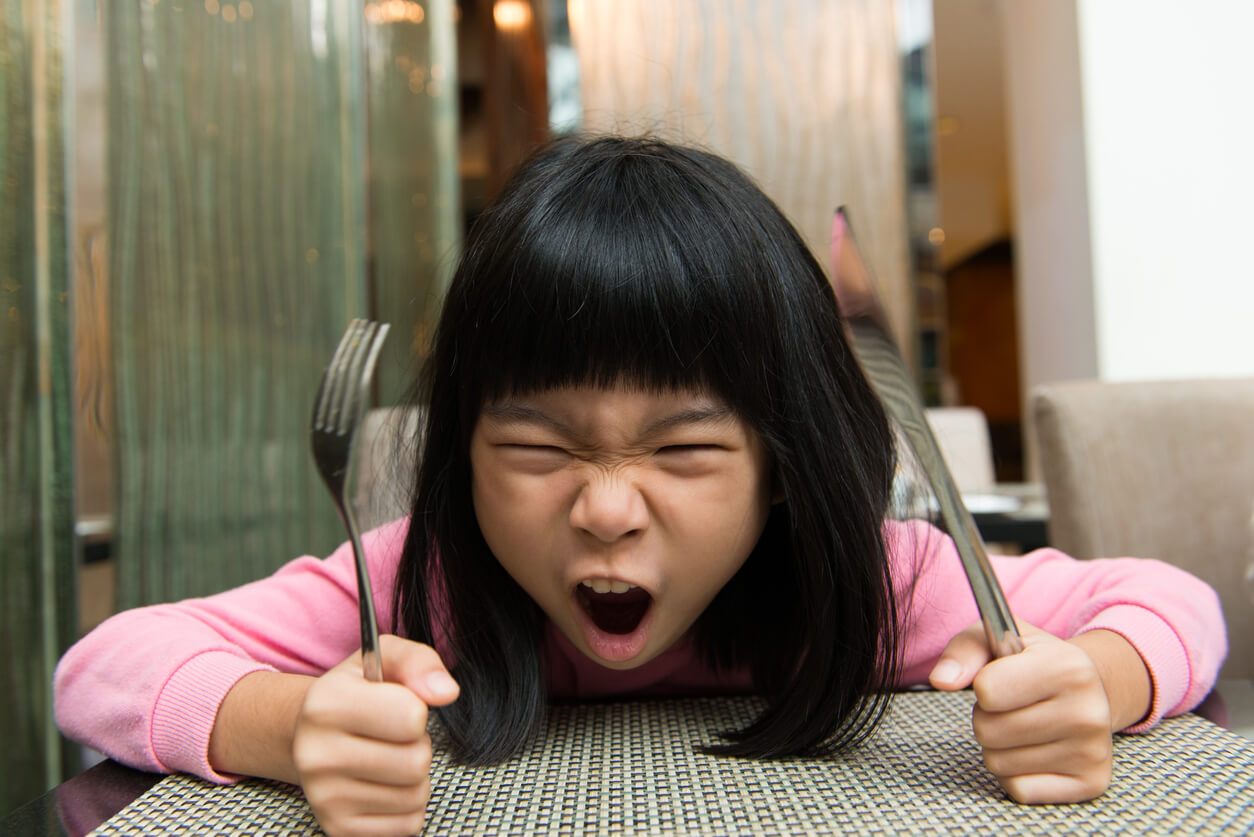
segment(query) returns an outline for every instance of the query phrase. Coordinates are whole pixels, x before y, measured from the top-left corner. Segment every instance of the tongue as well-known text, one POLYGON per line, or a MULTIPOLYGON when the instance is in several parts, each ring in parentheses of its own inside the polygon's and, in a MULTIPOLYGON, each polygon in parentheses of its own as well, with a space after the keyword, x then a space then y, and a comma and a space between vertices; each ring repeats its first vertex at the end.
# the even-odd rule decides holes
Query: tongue
POLYGON ((645 589, 637 587, 622 593, 598 593, 586 588, 580 590, 585 609, 592 620, 601 631, 610 634, 630 634, 639 624, 651 603, 651 596, 645 589))

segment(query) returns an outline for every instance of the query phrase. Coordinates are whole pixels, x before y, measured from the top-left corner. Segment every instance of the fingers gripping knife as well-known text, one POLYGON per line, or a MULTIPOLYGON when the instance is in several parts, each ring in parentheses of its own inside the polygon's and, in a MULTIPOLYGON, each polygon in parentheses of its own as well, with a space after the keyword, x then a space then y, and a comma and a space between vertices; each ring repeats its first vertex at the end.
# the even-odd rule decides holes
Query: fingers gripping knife
POLYGON ((833 286, 858 362, 890 415, 896 419, 935 493, 943 520, 956 546, 984 626, 991 653, 998 658, 1024 649, 1004 594, 994 574, 981 537, 940 452, 911 377, 888 330, 887 319, 868 270, 858 251, 843 207, 836 210, 831 237, 833 286))

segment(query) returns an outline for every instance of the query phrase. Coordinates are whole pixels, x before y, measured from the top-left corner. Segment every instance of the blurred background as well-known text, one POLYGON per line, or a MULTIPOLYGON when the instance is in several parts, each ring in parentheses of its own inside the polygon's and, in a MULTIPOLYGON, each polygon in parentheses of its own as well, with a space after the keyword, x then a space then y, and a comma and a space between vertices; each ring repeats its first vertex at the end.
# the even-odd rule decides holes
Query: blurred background
POLYGON ((1033 387, 1054 381, 1254 376, 1254 278, 1247 247, 1254 181, 1246 51, 1254 5, 1234 0, 596 0, 0 0, 0 655, 0 816, 84 767, 81 752, 62 741, 51 719, 51 670, 68 644, 117 609, 220 590, 261 576, 299 553, 328 554, 342 535, 307 453, 307 420, 319 375, 349 317, 389 320, 393 335, 379 368, 378 405, 401 403, 420 362, 464 233, 522 156, 551 135, 573 131, 649 132, 706 146, 735 160, 784 208, 826 266, 832 209, 848 206, 864 253, 876 272, 894 330, 929 405, 977 407, 987 419, 997 482, 1033 481, 1037 470, 1024 411, 1033 387))

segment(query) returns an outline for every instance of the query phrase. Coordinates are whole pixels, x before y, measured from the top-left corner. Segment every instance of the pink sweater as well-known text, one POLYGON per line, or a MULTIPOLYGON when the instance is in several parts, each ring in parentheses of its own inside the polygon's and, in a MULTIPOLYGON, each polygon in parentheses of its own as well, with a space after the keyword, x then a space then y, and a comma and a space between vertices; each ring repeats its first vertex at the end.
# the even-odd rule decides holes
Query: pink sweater
MULTIPOLYGON (((352 552, 346 543, 325 560, 307 556, 290 562, 270 577, 212 597, 131 610, 112 617, 69 649, 54 675, 56 721, 66 735, 139 769, 162 772, 186 771, 220 783, 233 779, 212 770, 206 752, 218 706, 238 679, 253 671, 267 670, 320 675, 360 647, 352 552)), ((1154 692, 1150 716, 1130 732, 1147 729, 1164 716, 1189 711, 1209 692, 1226 652, 1226 635, 1215 591, 1187 573, 1158 561, 1131 559, 1077 561, 1049 548, 1021 557, 992 559, 1015 616, 1063 638, 1099 628, 1117 631, 1138 649, 1152 676, 1154 692)), ((952 540, 923 523, 888 524, 887 533, 899 605, 909 607, 900 686, 923 684, 949 639, 979 618, 952 540)), ((744 674, 720 677, 700 665, 686 639, 640 668, 612 671, 583 656, 550 624, 543 653, 551 695, 558 697, 708 693, 747 690, 751 686, 744 674)), ((368 533, 363 539, 382 627, 393 626, 393 583, 407 526, 403 519, 368 533)))

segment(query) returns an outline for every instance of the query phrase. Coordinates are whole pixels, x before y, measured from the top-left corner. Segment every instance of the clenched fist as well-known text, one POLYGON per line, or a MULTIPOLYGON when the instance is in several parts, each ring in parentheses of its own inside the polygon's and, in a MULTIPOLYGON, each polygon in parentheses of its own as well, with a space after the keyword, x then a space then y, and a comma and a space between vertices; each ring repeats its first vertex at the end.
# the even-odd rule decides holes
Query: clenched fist
POLYGON ((1148 711, 1150 690, 1148 673, 1134 648, 1118 634, 1099 629, 1065 641, 1029 625, 1020 625, 1025 651, 991 661, 982 626, 977 623, 959 634, 948 644, 929 679, 934 687, 948 691, 972 686, 976 699, 972 723, 986 766, 1013 800, 1025 803, 1058 803, 1086 801, 1102 794, 1110 784, 1112 765, 1112 733, 1139 720, 1148 711), (1107 692, 1113 682, 1120 687, 1107 692))

